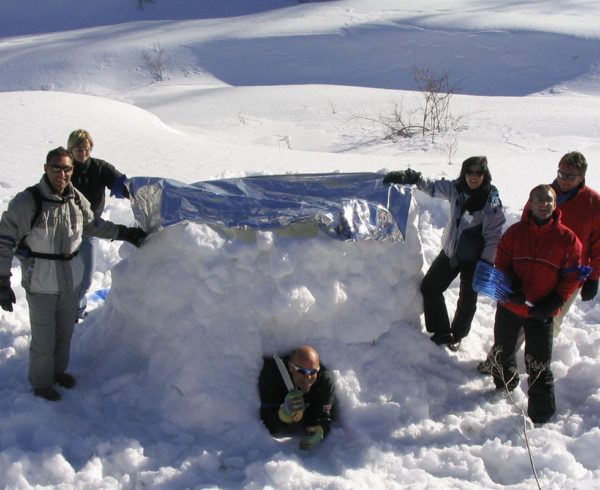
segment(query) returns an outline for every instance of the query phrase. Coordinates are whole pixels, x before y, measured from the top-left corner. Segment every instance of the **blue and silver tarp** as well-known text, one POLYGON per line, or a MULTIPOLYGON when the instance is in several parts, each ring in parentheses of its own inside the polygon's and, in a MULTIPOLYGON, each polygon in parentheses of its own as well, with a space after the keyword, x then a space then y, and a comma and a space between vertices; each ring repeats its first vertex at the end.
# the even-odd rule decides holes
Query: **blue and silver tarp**
POLYGON ((330 173, 326 174, 295 174, 271 176, 256 176, 207 181, 187 184, 170 179, 153 177, 134 177, 127 181, 135 219, 147 232, 184 222, 194 222, 229 228, 265 230, 303 223, 313 223, 326 231, 330 236, 343 240, 359 240, 368 239, 402 241, 406 232, 408 216, 412 195, 409 187, 383 185, 381 173, 330 173))

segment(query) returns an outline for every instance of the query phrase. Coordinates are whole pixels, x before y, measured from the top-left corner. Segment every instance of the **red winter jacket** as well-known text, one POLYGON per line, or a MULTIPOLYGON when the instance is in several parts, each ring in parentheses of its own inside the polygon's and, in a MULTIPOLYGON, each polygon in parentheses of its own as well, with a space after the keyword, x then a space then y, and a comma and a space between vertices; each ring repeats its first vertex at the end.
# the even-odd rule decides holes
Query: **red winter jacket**
MULTIPOLYGON (((555 291, 566 301, 578 286, 578 271, 564 272, 570 268, 576 268, 580 263, 582 248, 581 242, 573 232, 561 223, 561 211, 557 209, 549 222, 543 225, 536 224, 530 216, 523 217, 521 221, 510 226, 503 235, 497 249, 495 266, 520 282, 526 299, 533 303, 555 291)), ((531 317, 528 305, 520 305, 507 301, 503 306, 521 317, 531 317)), ((552 316, 558 313, 557 309, 552 316)))
MULTIPOLYGON (((583 185, 574 197, 557 205, 561 212, 561 218, 562 224, 572 230, 577 236, 581 242, 583 247, 582 256, 582 265, 589 265, 594 269, 588 278, 596 280, 600 279, 600 195, 589 187, 583 185)), ((522 218, 528 215, 530 206, 526 205, 523 212, 522 218)), ((554 181, 552 185, 558 196, 560 196, 560 190, 554 181)))

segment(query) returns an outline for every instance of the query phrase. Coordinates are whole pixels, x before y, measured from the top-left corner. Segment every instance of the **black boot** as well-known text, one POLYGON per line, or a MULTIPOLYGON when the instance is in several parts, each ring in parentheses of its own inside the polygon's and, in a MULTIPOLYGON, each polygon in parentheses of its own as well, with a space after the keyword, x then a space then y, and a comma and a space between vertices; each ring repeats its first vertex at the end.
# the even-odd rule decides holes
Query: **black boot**
POLYGON ((64 388, 69 389, 73 388, 76 384, 76 379, 71 375, 65 372, 55 375, 55 382, 60 386, 64 388))
POLYGON ((45 399, 49 401, 59 401, 61 398, 60 394, 52 388, 34 388, 34 394, 36 397, 40 397, 45 399))
POLYGON ((438 345, 443 345, 452 344, 455 342, 451 333, 444 333, 444 334, 436 332, 430 339, 433 342, 438 345))

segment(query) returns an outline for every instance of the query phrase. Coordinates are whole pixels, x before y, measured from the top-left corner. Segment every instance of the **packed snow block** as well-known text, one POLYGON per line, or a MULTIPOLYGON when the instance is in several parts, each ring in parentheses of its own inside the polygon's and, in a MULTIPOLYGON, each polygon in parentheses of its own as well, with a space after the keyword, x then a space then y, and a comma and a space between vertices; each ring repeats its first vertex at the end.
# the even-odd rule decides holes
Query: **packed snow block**
POLYGON ((423 261, 417 226, 416 207, 412 199, 407 214, 404 240, 337 240, 316 224, 310 232, 306 223, 265 230, 237 229, 214 225, 186 222, 164 228, 150 236, 140 249, 134 250, 113 269, 111 292, 104 305, 86 320, 86 326, 75 343, 77 353, 97 379, 127 379, 127 388, 108 384, 100 388, 103 393, 117 397, 120 404, 133 406, 150 392, 165 420, 180 426, 196 426, 222 431, 248 419, 257 420, 258 394, 256 384, 263 356, 287 351, 300 344, 308 343, 327 350, 333 344, 341 353, 347 345, 370 344, 403 322, 413 330, 422 310, 419 290, 423 261))

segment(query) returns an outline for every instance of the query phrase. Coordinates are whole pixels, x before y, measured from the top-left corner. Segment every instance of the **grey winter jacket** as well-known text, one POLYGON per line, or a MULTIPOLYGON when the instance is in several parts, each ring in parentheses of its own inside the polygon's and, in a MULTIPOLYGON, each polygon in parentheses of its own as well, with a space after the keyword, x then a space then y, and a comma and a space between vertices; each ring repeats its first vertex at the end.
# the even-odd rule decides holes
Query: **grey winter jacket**
MULTIPOLYGON (((40 213, 32 228, 32 220, 37 207, 34 196, 28 191, 19 192, 10 202, 0 221, 0 276, 9 276, 15 250, 23 238, 26 246, 34 252, 48 254, 72 254, 78 250, 84 234, 115 240, 118 234, 118 226, 110 222, 94 217, 87 199, 70 184, 62 196, 56 195, 44 176, 37 185, 43 199, 40 213), (76 201, 76 193, 79 197, 80 205, 76 201)), ((80 255, 76 255, 70 260, 60 260, 26 257, 20 257, 22 272, 22 287, 31 292, 53 294, 72 291, 78 287, 81 282, 83 273, 83 263, 80 255)))
POLYGON ((493 264, 497 246, 501 237, 505 218, 498 191, 492 184, 489 197, 483 209, 470 213, 468 211, 462 212, 463 207, 468 197, 465 193, 460 191, 459 179, 449 181, 444 179, 438 180, 421 179, 417 184, 417 188, 433 197, 447 199, 450 203, 450 219, 444 230, 442 241, 442 249, 449 258, 463 262, 477 261, 481 258, 493 264))

